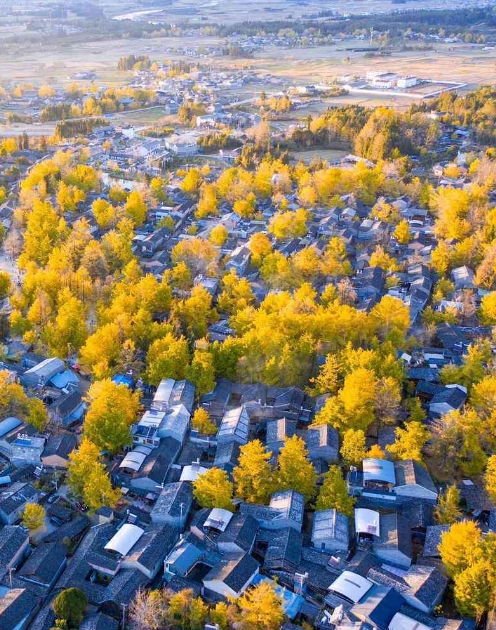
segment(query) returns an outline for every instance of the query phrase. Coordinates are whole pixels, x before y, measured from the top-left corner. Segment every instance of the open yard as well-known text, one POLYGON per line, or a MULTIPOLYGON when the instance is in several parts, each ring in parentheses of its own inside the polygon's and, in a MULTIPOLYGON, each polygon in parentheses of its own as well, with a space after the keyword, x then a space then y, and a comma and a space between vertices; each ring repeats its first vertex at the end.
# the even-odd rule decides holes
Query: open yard
POLYGON ((142 125, 165 124, 169 123, 175 118, 173 117, 164 115, 164 108, 161 106, 134 111, 122 112, 114 115, 113 118, 128 124, 142 125))
POLYGON ((302 160, 307 163, 311 162, 315 159, 320 159, 332 162, 339 160, 346 155, 348 155, 349 151, 334 149, 312 149, 312 150, 293 152, 292 157, 295 162, 302 160))

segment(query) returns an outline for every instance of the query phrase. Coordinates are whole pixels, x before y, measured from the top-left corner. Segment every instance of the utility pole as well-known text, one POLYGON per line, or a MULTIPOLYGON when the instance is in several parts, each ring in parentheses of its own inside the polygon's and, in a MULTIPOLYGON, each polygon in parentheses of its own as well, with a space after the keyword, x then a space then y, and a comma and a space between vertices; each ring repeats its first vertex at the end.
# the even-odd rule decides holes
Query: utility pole
POLYGON ((185 505, 184 501, 183 503, 182 501, 180 504, 180 528, 182 531, 183 525, 182 521, 183 519, 183 513, 185 505))
POLYGON ((122 608, 122 630, 126 629, 125 628, 126 616, 126 611, 127 605, 124 603, 121 604, 122 608))
POLYGON ((306 573, 295 573, 295 578, 297 578, 299 582, 299 594, 302 595, 303 593, 303 588, 305 581, 308 577, 308 572, 304 572, 306 573))

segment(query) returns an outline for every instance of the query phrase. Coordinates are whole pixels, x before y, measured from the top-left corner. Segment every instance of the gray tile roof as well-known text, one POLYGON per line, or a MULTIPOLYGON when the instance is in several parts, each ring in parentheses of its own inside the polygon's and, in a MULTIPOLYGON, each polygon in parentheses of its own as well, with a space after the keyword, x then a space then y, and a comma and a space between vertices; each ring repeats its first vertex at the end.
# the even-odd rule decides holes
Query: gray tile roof
POLYGON ((496 532, 496 509, 492 508, 491 510, 490 508, 489 514, 488 527, 491 532, 496 532))
POLYGON ((73 510, 71 508, 67 507, 61 503, 54 503, 48 506, 47 513, 50 516, 54 516, 58 518, 64 522, 69 522, 73 514, 73 510))
POLYGON ((112 556, 104 550, 91 550, 86 554, 85 560, 88 564, 97 569, 104 569, 112 573, 116 573, 119 568, 119 561, 116 557, 112 556))
POLYGON ((232 394, 240 397, 238 402, 242 405, 254 401, 260 401, 261 404, 265 404, 267 395, 267 386, 257 383, 246 384, 240 383, 234 383, 232 386, 232 394))
POLYGON ((381 585, 373 585, 371 589, 367 592, 366 598, 362 601, 354 605, 350 611, 351 615, 370 623, 375 627, 380 628, 387 628, 392 618, 400 609, 404 601, 403 597, 396 591, 392 588, 385 587, 381 585))
POLYGON ((248 554, 244 554, 234 558, 222 560, 219 564, 212 568, 205 577, 203 581, 218 580, 223 582, 235 592, 238 593, 257 570, 259 566, 258 562, 254 558, 248 554))
POLYGON ((400 510, 402 515, 408 520, 411 528, 426 528, 430 526, 434 523, 434 502, 429 500, 415 499, 402 502, 400 510))
POLYGON ((163 560, 173 547, 178 537, 178 533, 176 529, 169 525, 165 525, 159 528, 154 528, 147 531, 131 550, 129 554, 125 557, 126 561, 130 560, 138 563, 149 570, 153 570, 157 564, 157 560, 163 561, 163 560))
POLYGON ((244 407, 239 407, 226 412, 223 417, 217 436, 219 443, 229 441, 235 441, 244 444, 248 441, 250 422, 248 414, 244 407))
POLYGON ((304 438, 308 449, 323 447, 330 447, 338 451, 339 447, 339 432, 330 425, 321 425, 319 426, 313 426, 303 433, 303 438, 304 438))
POLYGON ((382 567, 376 567, 371 569, 367 576, 373 582, 387 586, 391 586, 401 593, 407 594, 417 599, 428 608, 430 608, 435 605, 446 588, 448 583, 448 578, 438 569, 432 566, 415 564, 411 566, 403 577, 391 573, 382 567))
POLYGON ((187 410, 191 413, 193 407, 195 395, 195 387, 193 383, 187 380, 175 381, 169 400, 169 406, 173 406, 181 404, 185 406, 187 410))
POLYGON ((33 551, 31 555, 18 572, 17 575, 21 578, 35 581, 45 585, 50 585, 56 577, 65 563, 66 557, 66 548, 57 543, 43 543, 33 551))
POLYGON ((195 536, 189 533, 176 543, 165 559, 166 563, 170 565, 174 572, 185 575, 193 568, 194 564, 207 555, 207 550, 204 544, 195 536))
POLYGON ((445 387, 436 393, 435 394, 430 402, 431 405, 436 404, 442 403, 446 403, 453 409, 458 409, 462 406, 465 401, 467 397, 466 393, 457 387, 445 387))
POLYGON ((304 501, 303 497, 300 493, 293 491, 283 491, 285 492, 274 493, 271 498, 269 506, 244 503, 240 504, 240 512, 243 514, 249 514, 259 521, 262 525, 265 524, 268 528, 268 523, 278 521, 283 519, 293 521, 295 525, 301 529, 303 521, 304 507, 304 501))
POLYGON ((240 451, 240 445, 236 442, 227 442, 218 444, 217 447, 214 462, 214 466, 218 467, 222 467, 228 464, 233 466, 237 463, 240 451))
POLYGON ((201 398, 201 403, 211 403, 215 402, 221 405, 227 405, 230 397, 233 384, 232 382, 226 379, 221 378, 217 380, 216 385, 213 391, 206 394, 201 398))
POLYGON ((420 381, 424 380, 428 382, 435 383, 439 383, 440 381, 439 370, 433 368, 425 367, 412 367, 407 370, 407 378, 411 380, 420 381))
POLYGON ((23 527, 17 526, 5 526, 0 532, 0 567, 4 567, 9 564, 22 547, 24 546, 29 539, 28 533, 23 527))
POLYGON ((446 589, 448 582, 448 578, 440 571, 434 567, 417 565, 413 565, 409 570, 407 574, 404 578, 405 583, 408 585, 410 593, 416 597, 420 601, 428 607, 430 607, 437 601, 440 593, 446 589))
POLYGON ((144 587, 148 580, 139 570, 120 570, 116 577, 110 583, 107 587, 103 589, 102 598, 102 603, 109 602, 113 602, 120 607, 122 603, 128 605, 138 590, 144 587))
POLYGON ((474 620, 470 619, 447 619, 443 617, 434 617, 410 606, 405 604, 402 607, 400 611, 407 616, 425 625, 433 630, 475 630, 476 625, 474 620))
POLYGON ((381 563, 379 559, 372 553, 368 551, 362 550, 358 550, 354 555, 348 564, 347 569, 352 572, 356 573, 364 577, 366 577, 368 573, 372 568, 380 565, 381 563))
POLYGON ((184 405, 180 404, 170 408, 165 414, 157 430, 157 435, 160 437, 165 437, 169 435, 173 437, 179 436, 183 439, 189 426, 190 414, 184 405))
POLYGON ((120 624, 113 618, 108 616, 103 613, 99 612, 100 613, 92 614, 85 618, 80 626, 80 630, 118 630, 120 624))
POLYGON ((349 541, 349 518, 334 509, 317 511, 314 514, 312 530, 312 543, 317 544, 327 541, 337 540, 344 544, 348 545, 349 541))
POLYGON ((385 550, 392 551, 396 550, 411 558, 412 556, 412 547, 410 526, 407 520, 402 516, 397 513, 381 514, 380 523, 380 537, 373 542, 373 546, 374 552, 385 550))
POLYGON ((0 508, 7 516, 18 510, 20 506, 30 501, 35 502, 39 492, 29 483, 16 483, 0 493, 0 508))
POLYGON ((158 515, 165 514, 174 517, 180 518, 181 514, 181 504, 183 504, 183 514, 186 515, 188 513, 192 503, 193 497, 192 487, 190 483, 186 482, 174 482, 164 485, 156 502, 152 509, 151 516, 153 521, 154 515, 158 515))
POLYGON ((267 421, 267 426, 266 441, 267 447, 270 451, 270 445, 274 443, 283 442, 287 438, 292 437, 296 431, 296 421, 283 418, 276 419, 267 421))
POLYGON ((460 483, 458 486, 460 490, 461 499, 466 501, 468 511, 489 510, 495 508, 495 504, 491 499, 483 486, 474 484, 468 485, 464 483, 460 483))
POLYGON ((317 592, 324 596, 327 592, 327 589, 338 576, 338 574, 319 564, 305 560, 302 560, 296 571, 302 574, 308 573, 308 576, 306 580, 306 584, 308 588, 317 592))
POLYGON ((64 459, 67 459, 69 454, 76 448, 77 441, 75 435, 71 433, 65 433, 50 437, 46 443, 45 448, 42 454, 42 457, 46 457, 54 455, 57 455, 64 459))
POLYGON ((54 612, 52 608, 48 606, 44 606, 36 615, 35 619, 34 619, 29 628, 29 630, 51 630, 54 626, 56 617, 54 612))
POLYGON ((277 406, 287 405, 291 407, 295 407, 299 408, 302 406, 305 396, 303 391, 297 387, 268 387, 267 392, 267 404, 277 406))
POLYGON ((81 395, 78 391, 74 391, 59 397, 48 407, 48 412, 55 413, 63 419, 67 417, 79 407, 83 401, 81 395))
POLYGON ((250 552, 256 537, 259 526, 258 521, 248 514, 244 514, 236 513, 230 521, 224 531, 217 537, 217 543, 219 544, 231 542, 237 545, 246 552, 250 552))
POLYGON ((119 606, 122 602, 128 604, 136 592, 149 581, 140 570, 121 569, 107 586, 86 580, 91 568, 88 562, 91 553, 96 553, 108 542, 115 532, 115 527, 111 524, 97 525, 90 529, 63 573, 56 586, 57 589, 76 587, 84 591, 90 602, 97 605, 113 601, 119 606))
POLYGON ((167 589, 177 593, 185 589, 192 589, 194 597, 200 596, 202 592, 202 587, 201 583, 180 576, 174 575, 167 583, 167 589))
POLYGON ((39 604, 39 601, 28 589, 17 588, 10 590, 0 597, 0 628, 3 630, 16 630, 16 628, 21 627, 21 623, 32 614, 39 604))
POLYGON ((400 486, 413 484, 417 484, 437 494, 437 490, 427 469, 416 461, 410 459, 394 462, 396 478, 396 485, 400 486))
POLYGON ((269 506, 277 510, 283 518, 288 518, 296 522, 301 523, 303 522, 304 507, 304 497, 299 492, 292 490, 286 490, 288 491, 275 492, 270 499, 269 506))
POLYGON ((285 528, 272 533, 270 537, 264 560, 264 569, 269 570, 288 569, 291 567, 297 568, 301 561, 302 535, 292 528, 285 528))
POLYGON ((59 542, 64 543, 64 539, 67 539, 71 541, 83 534, 85 530, 89 527, 90 523, 89 519, 85 515, 80 515, 71 521, 54 530, 44 538, 44 542, 59 542))
POLYGON ((441 541, 442 534, 450 529, 450 525, 433 525, 428 527, 427 527, 425 540, 422 555, 425 557, 440 557, 438 547, 441 541))
POLYGON ((394 443, 396 439, 396 427, 392 426, 388 426, 379 428, 378 433, 378 443, 381 448, 384 449, 388 446, 394 443))
POLYGON ((133 477, 134 480, 145 478, 154 481, 159 485, 163 482, 171 465, 175 460, 180 450, 180 443, 172 437, 166 437, 162 442, 160 446, 152 450, 150 454, 147 456, 138 472, 133 477))

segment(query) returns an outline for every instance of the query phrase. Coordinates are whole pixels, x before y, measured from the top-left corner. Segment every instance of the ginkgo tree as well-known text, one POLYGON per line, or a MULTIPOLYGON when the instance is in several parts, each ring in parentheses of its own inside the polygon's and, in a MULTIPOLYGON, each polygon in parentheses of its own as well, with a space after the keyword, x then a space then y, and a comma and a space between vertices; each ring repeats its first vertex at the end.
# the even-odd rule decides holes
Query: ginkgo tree
POLYGON ((85 419, 83 435, 101 449, 113 454, 122 448, 131 444, 130 425, 136 421, 140 405, 138 392, 133 393, 125 385, 117 384, 109 379, 94 382, 88 390, 87 399, 89 404, 87 414, 85 419))

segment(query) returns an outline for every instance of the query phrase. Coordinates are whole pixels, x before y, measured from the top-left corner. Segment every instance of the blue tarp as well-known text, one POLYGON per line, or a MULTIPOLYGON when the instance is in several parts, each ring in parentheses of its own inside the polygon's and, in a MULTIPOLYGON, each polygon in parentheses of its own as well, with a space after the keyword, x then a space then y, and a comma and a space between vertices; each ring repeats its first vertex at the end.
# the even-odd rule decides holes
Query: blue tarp
POLYGON ((120 374, 116 374, 116 375, 112 377, 112 382, 113 382, 119 385, 121 384, 126 386, 130 389, 133 385, 133 380, 131 376, 120 374))

